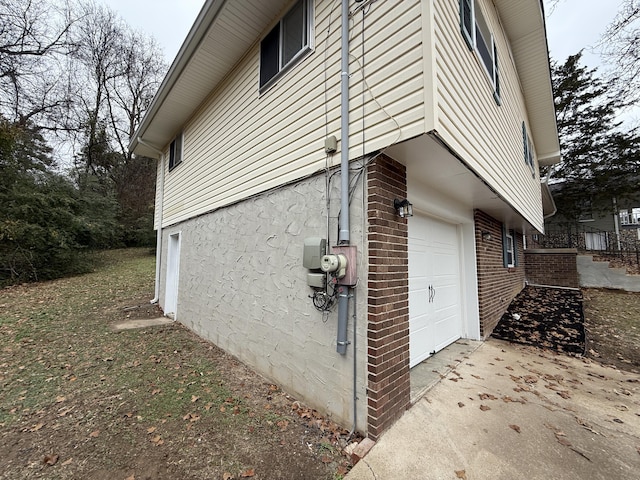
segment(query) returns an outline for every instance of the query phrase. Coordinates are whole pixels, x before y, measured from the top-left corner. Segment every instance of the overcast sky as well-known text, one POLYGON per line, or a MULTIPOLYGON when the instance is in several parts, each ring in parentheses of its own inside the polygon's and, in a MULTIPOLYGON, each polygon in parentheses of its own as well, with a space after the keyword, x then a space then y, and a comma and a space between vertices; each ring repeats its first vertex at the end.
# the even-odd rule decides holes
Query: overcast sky
MULTIPOLYGON (((590 51, 590 47, 595 46, 607 25, 615 15, 621 0, 561 0, 553 12, 547 6, 547 29, 549 46, 552 58, 560 62, 564 61, 569 55, 577 53, 580 49, 585 48, 584 61, 591 67, 599 66, 599 58, 590 51)), ((163 48, 168 61, 173 60, 205 1, 203 0, 102 0, 116 11, 131 26, 153 35, 163 48)))
POLYGON ((173 61, 204 3, 204 0, 101 0, 119 14, 132 28, 152 35, 159 43, 163 49, 168 63, 173 61))

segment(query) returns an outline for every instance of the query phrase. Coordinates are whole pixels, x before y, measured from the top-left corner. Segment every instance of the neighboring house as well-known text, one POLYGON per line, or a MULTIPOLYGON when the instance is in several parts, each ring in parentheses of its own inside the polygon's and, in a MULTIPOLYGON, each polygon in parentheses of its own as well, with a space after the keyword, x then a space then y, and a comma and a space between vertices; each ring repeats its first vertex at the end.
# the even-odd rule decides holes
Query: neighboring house
MULTIPOLYGON (((458 338, 482 339, 488 336, 513 298, 524 286, 523 234, 542 230, 548 191, 540 181, 539 167, 560 160, 542 4, 540 0, 434 0, 348 1, 349 75, 341 74, 341 5, 334 0, 207 0, 131 144, 134 153, 158 158, 155 226, 158 230, 157 296, 165 312, 279 384, 289 393, 375 439, 410 405, 411 368, 458 338), (325 243, 327 253, 342 253, 349 260, 343 279, 330 272, 326 288, 320 266, 325 243), (414 216, 398 216, 394 203, 411 202, 414 216), (341 85, 349 79, 348 104, 341 101, 341 85)), ((324 266, 339 269, 344 258, 330 257, 324 266)))
POLYGON ((581 250, 610 251, 636 249, 640 238, 640 192, 622 197, 614 197, 579 188, 567 193, 564 181, 549 186, 558 210, 557 214, 545 219, 545 236, 538 239, 534 234, 533 239, 548 247, 573 247, 581 250))

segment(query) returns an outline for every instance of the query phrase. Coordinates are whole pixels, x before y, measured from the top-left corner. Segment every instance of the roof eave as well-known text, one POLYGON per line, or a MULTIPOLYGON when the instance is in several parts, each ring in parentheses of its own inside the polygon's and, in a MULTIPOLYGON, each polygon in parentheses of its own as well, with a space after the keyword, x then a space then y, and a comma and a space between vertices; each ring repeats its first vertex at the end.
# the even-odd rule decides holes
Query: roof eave
POLYGON ((158 152, 164 145, 152 147, 143 144, 139 139, 144 139, 145 133, 154 120, 164 102, 191 59, 215 18, 223 8, 227 0, 206 0, 187 36, 167 73, 141 123, 129 143, 129 151, 153 158, 158 158, 158 152))
POLYGON ((520 80, 527 109, 529 124, 538 159, 540 165, 550 165, 560 161, 560 151, 553 92, 544 11, 542 1, 526 2, 514 2, 510 0, 495 0, 496 7, 510 42, 516 67, 520 80))

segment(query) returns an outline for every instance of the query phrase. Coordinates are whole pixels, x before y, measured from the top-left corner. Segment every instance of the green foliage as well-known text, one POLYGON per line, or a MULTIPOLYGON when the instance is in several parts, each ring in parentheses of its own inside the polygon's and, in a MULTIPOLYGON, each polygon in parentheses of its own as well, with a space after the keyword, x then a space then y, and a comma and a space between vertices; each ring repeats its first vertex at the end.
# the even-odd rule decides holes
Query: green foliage
POLYGON ((581 213, 581 205, 589 204, 595 211, 600 207, 610 210, 613 197, 621 199, 637 194, 640 158, 640 139, 635 130, 622 131, 616 117, 625 102, 613 95, 611 86, 596 76, 596 70, 590 70, 580 64, 581 53, 569 57, 563 65, 553 65, 553 81, 558 128, 563 162, 554 168, 553 177, 564 182, 556 201, 559 214, 571 222, 577 221, 581 213))
POLYGON ((9 0, 0 3, 0 141, 0 284, 52 278, 86 270, 83 252, 93 249, 154 245, 153 214, 155 162, 144 158, 134 158, 128 150, 129 138, 137 128, 166 70, 162 55, 154 41, 134 32, 109 8, 90 1, 62 5, 52 1, 32 2, 9 0), (71 172, 61 173, 56 163, 63 163, 48 145, 43 133, 56 135, 56 141, 78 154, 71 172))
POLYGON ((49 157, 50 151, 36 130, 3 121, 0 126, 0 204, 4 207, 0 211, 0 285, 19 282, 50 279, 86 271, 91 267, 84 253, 86 249, 111 247, 118 234, 116 226, 114 209, 115 201, 87 188, 81 190, 68 178, 53 171, 50 167, 53 163, 49 157))

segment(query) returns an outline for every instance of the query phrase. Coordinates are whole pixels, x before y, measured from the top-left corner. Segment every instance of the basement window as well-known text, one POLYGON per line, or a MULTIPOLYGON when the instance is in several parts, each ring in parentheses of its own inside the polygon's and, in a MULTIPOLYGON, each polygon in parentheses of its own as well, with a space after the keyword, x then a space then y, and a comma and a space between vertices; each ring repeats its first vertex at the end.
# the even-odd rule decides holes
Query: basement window
POLYGON ((169 171, 173 170, 177 166, 182 162, 183 154, 183 132, 180 132, 174 139, 170 144, 169 153, 169 171))
POLYGON ((298 0, 293 6, 263 39, 261 43, 260 60, 260 91, 271 85, 288 69, 296 63, 307 53, 311 50, 311 0, 298 0))
POLYGON ((499 106, 501 104, 500 93, 500 85, 498 71, 498 62, 497 49, 494 38, 478 4, 478 0, 460 0, 460 14, 461 32, 470 50, 475 50, 494 89, 494 99, 499 106))

